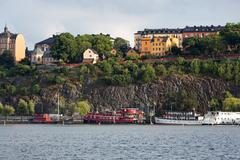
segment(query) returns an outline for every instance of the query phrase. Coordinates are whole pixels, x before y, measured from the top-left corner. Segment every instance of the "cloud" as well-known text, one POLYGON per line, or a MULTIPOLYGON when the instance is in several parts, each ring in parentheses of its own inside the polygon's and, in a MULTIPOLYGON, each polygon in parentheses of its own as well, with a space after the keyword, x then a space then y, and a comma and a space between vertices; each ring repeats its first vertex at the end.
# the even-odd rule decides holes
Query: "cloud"
POLYGON ((108 33, 115 37, 121 37, 130 40, 133 45, 133 35, 137 30, 141 30, 145 28, 178 27, 182 27, 186 25, 197 25, 224 24, 227 22, 237 22, 240 17, 239 9, 240 5, 240 0, 231 0, 231 4, 228 0, 203 0, 199 1, 185 0, 26 0, 22 1, 18 0, 12 0, 4 1, 2 0, 0 12, 0 26, 4 26, 6 20, 10 29, 14 32, 22 32, 25 36, 28 45, 32 48, 34 44, 58 32, 70 32, 74 34, 97 33, 108 33))

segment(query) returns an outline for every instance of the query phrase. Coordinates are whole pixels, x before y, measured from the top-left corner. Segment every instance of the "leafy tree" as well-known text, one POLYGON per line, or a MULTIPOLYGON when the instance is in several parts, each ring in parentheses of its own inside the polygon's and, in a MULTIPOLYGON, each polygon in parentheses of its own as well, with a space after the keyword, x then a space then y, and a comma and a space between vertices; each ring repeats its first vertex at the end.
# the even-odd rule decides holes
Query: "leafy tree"
POLYGON ((174 46, 171 48, 171 53, 174 55, 179 56, 183 53, 182 52, 181 48, 177 47, 178 46, 174 46))
POLYGON ((77 56, 77 49, 78 51, 77 43, 74 36, 72 34, 68 33, 63 33, 59 35, 55 35, 53 38, 54 38, 54 44, 51 48, 52 53, 54 58, 63 60, 65 62, 76 62, 81 61, 76 58, 77 56))
POLYGON ((111 64, 106 61, 104 61, 101 63, 101 67, 103 71, 106 75, 111 75, 112 71, 112 67, 111 64))
POLYGON ((22 115, 20 116, 27 115, 29 114, 28 106, 28 103, 24 100, 23 99, 19 99, 17 111, 18 111, 18 114, 22 115))
POLYGON ((0 104, 0 114, 2 114, 3 108, 3 106, 1 102, 0 104))
POLYGON ((240 80, 240 63, 238 60, 234 66, 234 80, 236 84, 238 84, 240 80))
POLYGON ((112 47, 113 49, 112 39, 109 35, 99 34, 95 35, 93 35, 92 44, 92 48, 97 51, 97 53, 101 56, 105 55, 106 57, 110 57, 109 56, 111 53, 112 47))
POLYGON ((78 48, 78 57, 80 58, 84 57, 83 56, 84 51, 90 48, 92 48, 93 36, 91 35, 77 35, 76 39, 75 37, 78 48))
POLYGON ((90 69, 85 65, 81 65, 79 70, 80 72, 80 74, 89 74, 90 73, 90 69))
POLYGON ((165 76, 167 73, 166 67, 162 64, 158 65, 157 65, 155 69, 156 71, 156 75, 159 76, 165 76))
POLYGON ((2 115, 6 117, 6 121, 7 120, 9 115, 13 115, 15 113, 15 109, 11 106, 10 105, 6 105, 3 107, 2 114, 2 115))
POLYGON ((28 101, 28 111, 29 115, 34 115, 35 111, 35 103, 34 105, 33 101, 29 100, 31 101, 28 101))
POLYGON ((197 74, 199 74, 200 70, 200 64, 199 60, 195 59, 191 62, 191 69, 192 73, 197 74))
POLYGON ((124 74, 120 75, 113 75, 112 80, 112 84, 115 85, 119 85, 124 86, 130 84, 132 82, 131 77, 131 75, 129 74, 124 74))
POLYGON ((229 47, 230 49, 230 51, 237 51, 240 46, 240 23, 234 24, 236 23, 228 23, 221 32, 221 34, 220 34, 223 38, 223 39, 229 47))
POLYGON ((40 86, 38 85, 40 84, 35 84, 34 86, 33 84, 32 91, 34 94, 39 94, 41 90, 40 86))
POLYGON ((57 84, 63 84, 66 80, 64 77, 56 75, 54 78, 54 83, 57 84))
POLYGON ((228 91, 226 91, 225 94, 225 98, 233 98, 233 95, 228 91))
POLYGON ((0 55, 0 65, 7 67, 13 67, 15 65, 15 61, 12 53, 10 52, 12 51, 6 50, 0 55))
POLYGON ((25 58, 21 60, 20 63, 24 65, 31 65, 31 63, 29 59, 27 58, 25 58))
POLYGON ((239 112, 240 110, 240 100, 239 98, 231 97, 230 98, 226 98, 223 102, 223 110, 226 111, 230 111, 239 112))
POLYGON ((144 83, 147 83, 153 81, 156 77, 155 69, 150 65, 148 64, 146 67, 145 69, 145 67, 141 69, 142 71, 141 70, 142 74, 142 77, 141 78, 144 83))
POLYGON ((210 104, 211 110, 215 111, 219 109, 220 109, 220 103, 218 99, 214 98, 212 100, 211 98, 210 104))
POLYGON ((78 113, 82 116, 83 116, 90 112, 91 107, 88 101, 79 101, 79 102, 72 104, 71 108, 71 112, 74 113, 78 113))
POLYGON ((128 50, 130 48, 130 44, 129 41, 126 40, 122 38, 118 37, 114 40, 114 47, 117 51, 117 52, 121 57, 125 56, 125 54, 128 50))

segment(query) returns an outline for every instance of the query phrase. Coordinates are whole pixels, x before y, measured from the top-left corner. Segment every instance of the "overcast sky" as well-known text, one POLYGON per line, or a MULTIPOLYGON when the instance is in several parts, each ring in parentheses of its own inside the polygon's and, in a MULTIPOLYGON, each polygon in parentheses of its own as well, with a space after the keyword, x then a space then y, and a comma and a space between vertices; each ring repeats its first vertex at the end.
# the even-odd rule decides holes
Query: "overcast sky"
POLYGON ((171 28, 183 27, 187 25, 223 25, 227 22, 240 22, 240 0, 0 0, 0 24, 2 31, 6 22, 11 31, 15 33, 23 33, 27 44, 31 49, 35 43, 47 38, 52 35, 61 32, 69 32, 75 34, 109 33, 114 37, 122 37, 128 40, 133 44, 133 36, 134 32, 148 28, 162 28, 166 27, 171 28))

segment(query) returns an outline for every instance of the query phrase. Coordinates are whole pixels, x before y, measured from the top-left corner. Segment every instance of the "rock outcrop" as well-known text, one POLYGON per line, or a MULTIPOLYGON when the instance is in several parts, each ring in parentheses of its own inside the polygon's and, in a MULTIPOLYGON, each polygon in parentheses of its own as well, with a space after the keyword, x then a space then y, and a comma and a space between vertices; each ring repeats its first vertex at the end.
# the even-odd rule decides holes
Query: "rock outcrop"
MULTIPOLYGON (((225 91, 230 91, 236 95, 239 95, 240 89, 236 86, 228 82, 219 79, 215 79, 207 77, 199 77, 186 75, 182 76, 173 75, 165 78, 160 79, 154 83, 144 84, 132 84, 124 87, 118 86, 113 86, 101 85, 88 81, 88 83, 83 84, 76 82, 67 83, 63 85, 51 85, 44 87, 39 95, 33 95, 29 96, 23 98, 28 99, 32 99, 36 104, 36 108, 38 112, 43 110, 47 112, 52 112, 56 110, 57 99, 59 93, 60 100, 64 101, 64 104, 69 104, 76 101, 80 99, 87 99, 92 105, 93 109, 98 111, 105 110, 112 110, 117 109, 123 107, 136 106, 142 109, 146 112, 152 109, 161 110, 162 107, 166 100, 167 94, 170 92, 176 92, 184 89, 186 91, 190 93, 194 93, 197 97, 197 99, 201 107, 201 111, 206 111, 208 106, 208 102, 213 98, 223 99, 225 91)), ((17 99, 22 97, 18 95, 18 97, 11 97, 6 99, 0 98, 0 101, 5 101, 16 106, 17 103, 17 99)))

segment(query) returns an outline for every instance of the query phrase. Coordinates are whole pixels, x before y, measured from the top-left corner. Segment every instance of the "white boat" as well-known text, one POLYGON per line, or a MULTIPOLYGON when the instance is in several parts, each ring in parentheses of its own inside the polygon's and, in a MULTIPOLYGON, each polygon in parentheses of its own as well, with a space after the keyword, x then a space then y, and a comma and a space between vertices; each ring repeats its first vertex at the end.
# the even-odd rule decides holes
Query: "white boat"
POLYGON ((168 112, 161 117, 155 117, 155 124, 164 125, 202 125, 202 123, 203 117, 199 115, 194 113, 195 112, 168 112))
POLYGON ((204 118, 202 122, 203 125, 240 125, 240 112, 227 112, 215 111, 211 111, 204 115, 204 118))

